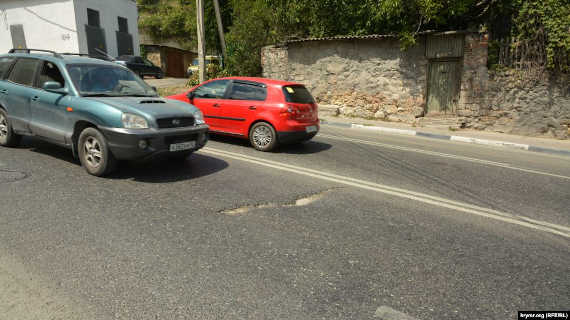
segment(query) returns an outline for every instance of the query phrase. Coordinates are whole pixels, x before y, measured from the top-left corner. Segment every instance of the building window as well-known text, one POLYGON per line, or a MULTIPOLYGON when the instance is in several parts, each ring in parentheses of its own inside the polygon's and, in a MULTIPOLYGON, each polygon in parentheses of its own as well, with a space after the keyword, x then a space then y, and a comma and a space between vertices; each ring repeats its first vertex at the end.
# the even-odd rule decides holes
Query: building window
POLYGON ((100 28, 100 20, 99 11, 91 9, 88 8, 87 11, 88 21, 88 25, 94 27, 100 28))
POLYGON ((119 32, 121 32, 128 33, 128 22, 127 18, 119 17, 118 16, 118 20, 119 32))

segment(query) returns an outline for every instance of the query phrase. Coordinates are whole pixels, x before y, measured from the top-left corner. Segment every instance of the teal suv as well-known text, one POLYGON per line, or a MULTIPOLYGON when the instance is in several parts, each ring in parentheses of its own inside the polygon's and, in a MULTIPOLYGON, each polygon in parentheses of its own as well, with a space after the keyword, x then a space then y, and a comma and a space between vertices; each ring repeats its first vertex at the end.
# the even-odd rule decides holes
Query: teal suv
POLYGON ((89 173, 96 176, 102 176, 112 171, 115 167, 117 160, 138 160, 164 155, 172 158, 183 159, 204 146, 208 139, 207 133, 209 128, 205 123, 201 111, 192 105, 159 97, 155 89, 149 86, 130 70, 115 63, 87 57, 83 55, 63 54, 41 50, 26 49, 22 50, 11 50, 7 55, 0 55, 0 146, 7 147, 17 146, 22 136, 33 136, 69 148, 89 173))

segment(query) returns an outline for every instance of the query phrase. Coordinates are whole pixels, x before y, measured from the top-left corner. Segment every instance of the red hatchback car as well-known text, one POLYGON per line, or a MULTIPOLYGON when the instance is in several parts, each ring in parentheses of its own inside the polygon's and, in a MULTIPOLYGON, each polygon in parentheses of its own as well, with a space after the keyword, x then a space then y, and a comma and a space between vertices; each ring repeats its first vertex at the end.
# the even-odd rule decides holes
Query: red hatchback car
POLYGON ((269 151, 273 149, 279 144, 306 141, 314 137, 319 130, 318 107, 310 92, 302 85, 297 83, 261 78, 230 77, 210 80, 192 88, 189 92, 167 97, 193 104, 203 112, 206 123, 210 126, 210 132, 215 133, 240 137, 248 139, 253 147, 262 151, 269 151))

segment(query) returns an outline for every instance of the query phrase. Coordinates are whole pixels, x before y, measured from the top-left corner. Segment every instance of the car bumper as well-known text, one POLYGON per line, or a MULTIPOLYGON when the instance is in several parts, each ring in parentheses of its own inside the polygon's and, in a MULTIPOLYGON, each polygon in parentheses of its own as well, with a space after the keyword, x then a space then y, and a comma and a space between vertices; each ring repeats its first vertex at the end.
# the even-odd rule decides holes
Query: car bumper
POLYGON ((107 139, 109 147, 116 159, 123 160, 142 160, 162 155, 188 153, 198 150, 206 145, 208 138, 208 132, 209 128, 206 124, 201 126, 169 129, 135 129, 113 128, 99 127, 107 139), (194 141, 196 142, 194 149, 174 152, 170 152, 170 144, 194 141), (140 141, 145 141, 147 146, 143 148, 140 147, 140 141))
POLYGON ((300 127, 303 130, 287 131, 278 131, 277 136, 279 143, 285 144, 290 143, 309 140, 313 138, 317 134, 321 127, 317 124, 308 124, 300 127), (316 126, 316 131, 308 132, 306 128, 312 126, 316 126))

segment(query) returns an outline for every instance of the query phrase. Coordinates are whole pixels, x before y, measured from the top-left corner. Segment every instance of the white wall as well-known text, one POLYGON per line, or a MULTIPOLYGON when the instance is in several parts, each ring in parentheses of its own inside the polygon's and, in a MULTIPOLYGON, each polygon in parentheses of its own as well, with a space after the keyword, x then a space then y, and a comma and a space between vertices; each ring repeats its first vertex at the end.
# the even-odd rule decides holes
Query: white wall
POLYGON ((12 48, 12 39, 10 31, 10 25, 17 24, 22 24, 28 48, 53 50, 60 52, 78 52, 78 37, 74 15, 74 8, 72 0, 0 0, 0 53, 5 53, 12 48))
POLYGON ((118 22, 118 16, 123 17, 128 19, 128 31, 133 37, 134 54, 139 56, 140 52, 138 26, 138 12, 135 0, 74 0, 75 4, 76 22, 79 35, 79 48, 81 52, 86 53, 88 52, 87 42, 85 28, 85 24, 87 24, 87 8, 99 11, 101 27, 105 30, 105 37, 108 54, 114 57, 118 56, 116 33, 119 29, 118 22))

